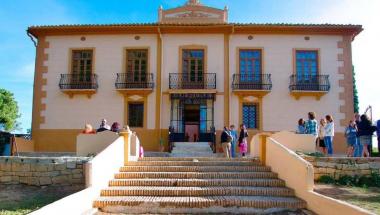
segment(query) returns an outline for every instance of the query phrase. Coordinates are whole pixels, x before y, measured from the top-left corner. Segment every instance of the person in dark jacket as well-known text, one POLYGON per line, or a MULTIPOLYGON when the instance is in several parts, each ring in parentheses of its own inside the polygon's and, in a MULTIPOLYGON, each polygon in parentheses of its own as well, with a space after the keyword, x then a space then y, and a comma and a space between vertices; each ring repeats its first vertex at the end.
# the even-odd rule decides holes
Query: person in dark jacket
POLYGON ((221 141, 224 154, 225 157, 227 158, 231 158, 231 142, 233 139, 229 130, 225 125, 224 130, 221 135, 221 141))
POLYGON ((372 124, 367 115, 363 114, 360 118, 361 120, 358 125, 358 135, 360 142, 360 143, 363 147, 363 156, 366 157, 370 157, 370 153, 368 149, 369 146, 372 147, 372 136, 374 132, 375 130, 376 132, 376 127, 374 126, 372 126, 372 124))
POLYGON ((246 127, 243 123, 242 125, 240 125, 241 130, 240 132, 238 146, 239 144, 239 150, 241 154, 242 157, 245 157, 248 150, 248 142, 247 144, 248 132, 246 127))

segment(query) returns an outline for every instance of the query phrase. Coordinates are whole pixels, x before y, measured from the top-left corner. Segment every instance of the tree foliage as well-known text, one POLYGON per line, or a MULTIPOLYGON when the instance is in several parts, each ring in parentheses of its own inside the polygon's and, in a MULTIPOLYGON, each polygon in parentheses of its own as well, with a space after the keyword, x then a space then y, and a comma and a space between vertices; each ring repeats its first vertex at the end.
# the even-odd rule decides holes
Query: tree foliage
POLYGON ((354 111, 355 113, 359 113, 359 100, 357 88, 356 84, 355 71, 354 66, 352 67, 353 83, 353 93, 354 107, 354 111))
POLYGON ((16 128, 18 124, 17 122, 17 118, 19 118, 19 111, 17 103, 14 98, 13 93, 10 92, 4 89, 0 89, 0 126, 4 128, 7 131, 11 131, 16 128))

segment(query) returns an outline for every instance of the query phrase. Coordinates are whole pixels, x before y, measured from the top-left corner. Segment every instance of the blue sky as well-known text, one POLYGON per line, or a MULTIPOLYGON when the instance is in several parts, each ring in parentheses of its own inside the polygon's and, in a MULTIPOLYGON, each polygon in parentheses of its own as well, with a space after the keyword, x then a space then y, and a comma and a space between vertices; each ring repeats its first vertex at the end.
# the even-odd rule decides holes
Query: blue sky
MULTIPOLYGON (((31 127, 31 121, 35 48, 25 32, 28 26, 37 25, 79 24, 153 22, 157 21, 157 9, 161 4, 165 9, 182 5, 187 0, 143 0, 137 1, 129 0, 35 0, 2 0, 0 8, 0 88, 4 88, 13 92, 19 105, 21 116, 19 120, 24 131, 31 127)), ((356 68, 361 110, 362 112, 368 104, 374 106, 374 114, 376 119, 380 118, 380 87, 379 82, 380 78, 378 62, 378 50, 380 50, 380 29, 377 24, 380 19, 380 1, 376 0, 289 0, 285 1, 269 0, 201 0, 203 4, 223 9, 226 4, 229 9, 229 22, 282 23, 325 23, 348 24, 362 24, 366 30, 356 38, 353 44, 353 62, 356 68)))

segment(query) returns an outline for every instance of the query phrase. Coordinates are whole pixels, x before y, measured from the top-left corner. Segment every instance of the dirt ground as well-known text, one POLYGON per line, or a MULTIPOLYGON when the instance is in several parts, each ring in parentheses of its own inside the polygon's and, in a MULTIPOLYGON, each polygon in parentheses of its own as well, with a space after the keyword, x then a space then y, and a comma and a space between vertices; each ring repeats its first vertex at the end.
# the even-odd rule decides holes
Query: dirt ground
POLYGON ((26 214, 38 209, 57 200, 76 192, 82 190, 85 186, 56 186, 42 187, 22 185, 0 185, 0 215, 26 214))
POLYGON ((368 210, 376 214, 380 214, 380 188, 363 188, 353 187, 341 186, 321 184, 316 184, 314 190, 319 193, 330 197, 345 201, 352 204, 368 210))

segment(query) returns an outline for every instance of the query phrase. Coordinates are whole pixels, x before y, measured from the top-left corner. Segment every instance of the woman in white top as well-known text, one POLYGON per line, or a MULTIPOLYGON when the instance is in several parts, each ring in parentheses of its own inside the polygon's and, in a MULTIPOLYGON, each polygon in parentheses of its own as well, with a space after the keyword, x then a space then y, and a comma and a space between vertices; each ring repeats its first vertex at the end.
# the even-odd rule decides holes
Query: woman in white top
POLYGON ((325 136, 324 138, 325 144, 327 148, 328 155, 332 155, 333 153, 333 146, 334 128, 334 124, 333 119, 331 115, 326 115, 326 119, 327 123, 325 127, 325 136))

